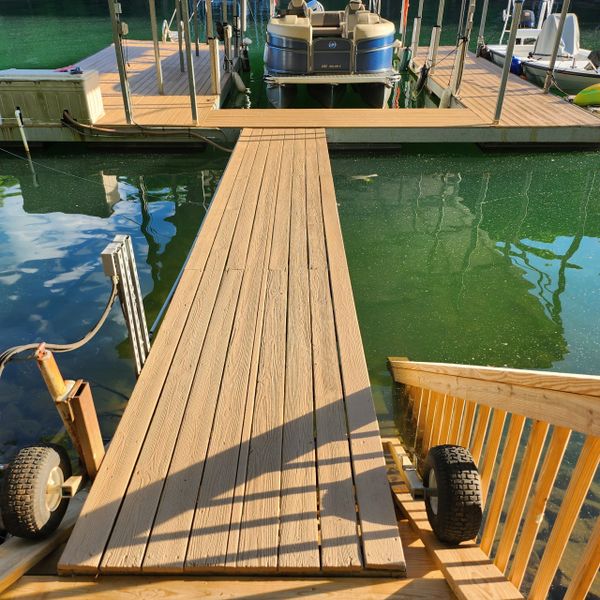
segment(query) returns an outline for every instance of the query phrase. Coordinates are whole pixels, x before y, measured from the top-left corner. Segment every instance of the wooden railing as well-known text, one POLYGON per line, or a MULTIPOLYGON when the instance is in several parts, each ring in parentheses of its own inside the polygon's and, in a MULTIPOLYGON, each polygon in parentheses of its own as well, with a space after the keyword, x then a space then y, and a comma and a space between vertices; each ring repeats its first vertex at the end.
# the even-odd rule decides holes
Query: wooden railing
MULTIPOLYGON (((550 496, 553 490, 572 432, 582 445, 555 521, 548 537, 528 595, 532 600, 546 598, 595 475, 600 458, 600 377, 498 368, 418 362, 391 358, 390 367, 396 382, 405 386, 408 416, 414 427, 414 451, 422 458, 433 445, 456 444, 469 448, 479 468, 485 512, 480 537, 480 547, 515 586, 521 588, 550 496), (515 466, 520 447, 524 447, 520 462, 515 466)), ((585 598, 597 574, 600 563, 600 518, 596 520, 583 554, 579 557, 565 599, 585 598)))

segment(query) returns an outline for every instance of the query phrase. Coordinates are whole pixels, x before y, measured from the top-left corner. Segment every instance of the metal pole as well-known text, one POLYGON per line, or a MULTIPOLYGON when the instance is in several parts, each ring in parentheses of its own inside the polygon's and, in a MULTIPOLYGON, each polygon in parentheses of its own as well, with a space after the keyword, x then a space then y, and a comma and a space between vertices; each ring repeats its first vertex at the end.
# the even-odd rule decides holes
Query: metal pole
POLYGON ((503 105, 508 79, 510 72, 515 45, 523 7, 523 0, 515 0, 515 4, 513 17, 509 39, 507 47, 500 85, 498 95, 494 119, 494 124, 499 123, 502 113, 503 105))
POLYGON ((452 75, 451 91, 454 96, 458 95, 462 81, 464 70, 464 65, 470 41, 474 20, 474 14, 476 6, 476 0, 469 0, 469 4, 462 36, 459 42, 459 48, 453 70, 452 75))
POLYGON ((183 0, 182 5, 183 19, 183 23, 185 39, 185 45, 188 79, 188 83, 191 106, 192 119, 197 126, 198 123, 198 118, 196 92, 195 81, 195 76, 193 60, 191 40, 189 18, 189 9, 188 0, 183 0))
POLYGON ((122 96, 126 121, 130 125, 133 121, 133 117, 130 94, 122 48, 121 39, 121 25, 120 21, 121 7, 120 3, 113 0, 108 0, 110 14, 112 27, 113 40, 115 48, 115 52, 119 75, 122 96))
POLYGON ((181 0, 175 0, 176 8, 177 31, 178 33, 178 44, 180 64, 180 68, 181 72, 185 71, 184 63, 183 46, 183 40, 182 19, 181 4, 181 0))
MULTIPOLYGON (((209 38, 209 45, 211 65, 211 92, 213 95, 220 96, 220 60, 218 39, 214 38, 209 38)), ((220 98, 217 98, 217 105, 220 105, 220 98)))
POLYGON ((563 0, 563 3, 560 17, 557 35, 555 41, 548 70, 545 80, 544 87, 544 93, 547 94, 551 86, 552 81, 558 53, 562 39, 562 36, 570 4, 570 0, 563 0))
POLYGON ((432 32, 430 59, 430 73, 433 73, 437 59, 437 57, 439 46, 442 28, 445 5, 445 0, 439 0, 437 19, 432 32))
POLYGON ((193 13, 194 17, 194 23, 195 45, 195 50, 196 56, 199 56, 200 33, 199 26, 199 0, 193 0, 194 9, 193 13))
POLYGON ((223 23, 227 23, 228 21, 227 8, 227 0, 222 0, 222 19, 223 23))
POLYGON ((484 36, 487 18, 489 4, 489 0, 484 0, 482 11, 480 24, 477 45, 477 55, 479 55, 481 49, 485 44, 485 40, 484 36))
POLYGON ((246 31, 247 11, 247 0, 241 0, 241 10, 240 21, 241 25, 240 26, 242 40, 244 37, 244 35, 246 31))
POLYGON ((158 90, 159 94, 164 94, 163 77, 160 56, 156 12, 155 0, 149 0, 149 8, 153 41, 155 62, 158 90))
POLYGON ((408 0, 402 0, 401 7, 400 26, 402 46, 405 48, 409 46, 408 45, 406 40, 407 28, 407 6, 408 0))
POLYGON ((424 0, 419 0, 418 11, 417 16, 414 20, 412 38, 412 53, 413 61, 416 60, 417 51, 418 51, 419 42, 424 6, 424 0))

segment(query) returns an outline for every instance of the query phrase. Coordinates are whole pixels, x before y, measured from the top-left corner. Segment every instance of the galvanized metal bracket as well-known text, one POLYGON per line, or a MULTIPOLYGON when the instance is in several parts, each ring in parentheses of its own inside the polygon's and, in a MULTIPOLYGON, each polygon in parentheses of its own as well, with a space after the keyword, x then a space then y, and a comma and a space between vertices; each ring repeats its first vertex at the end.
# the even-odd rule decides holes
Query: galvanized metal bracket
POLYGON ((123 313, 133 348, 137 374, 139 375, 150 351, 150 341, 134 254, 130 236, 126 235, 117 235, 112 242, 104 250, 101 255, 105 274, 109 277, 118 277, 118 293, 123 313))

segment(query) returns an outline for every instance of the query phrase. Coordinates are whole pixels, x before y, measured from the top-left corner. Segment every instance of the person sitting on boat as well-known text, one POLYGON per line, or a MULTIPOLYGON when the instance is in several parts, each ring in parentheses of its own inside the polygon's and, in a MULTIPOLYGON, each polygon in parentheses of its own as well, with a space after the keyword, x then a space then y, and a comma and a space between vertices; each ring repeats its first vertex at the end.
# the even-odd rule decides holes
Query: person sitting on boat
POLYGON ((291 0, 288 5, 286 13, 288 15, 295 15, 301 17, 308 17, 310 13, 308 6, 305 0, 291 0))

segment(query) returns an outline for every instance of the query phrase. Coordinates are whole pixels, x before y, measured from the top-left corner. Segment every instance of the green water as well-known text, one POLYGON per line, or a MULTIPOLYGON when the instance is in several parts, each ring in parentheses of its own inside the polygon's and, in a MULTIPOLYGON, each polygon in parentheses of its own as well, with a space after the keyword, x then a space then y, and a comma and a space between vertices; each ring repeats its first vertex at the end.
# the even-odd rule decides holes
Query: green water
MULTIPOLYGON (((597 374, 600 370, 600 152, 482 153, 475 146, 422 147, 379 153, 333 153, 332 164, 350 270, 377 409, 383 428, 394 427, 396 418, 385 357, 402 354, 413 359, 510 366, 597 374), (367 181, 351 179, 356 175, 378 175, 367 181)), ((41 339, 60 342, 77 338, 89 328, 102 309, 110 287, 99 262, 99 253, 117 232, 132 235, 150 324, 164 301, 192 243, 226 161, 223 155, 192 150, 183 154, 101 153, 89 151, 33 148, 38 184, 37 188, 24 162, 0 151, 0 347, 41 339), (105 196, 116 177, 120 199, 105 196)), ((70 64, 111 42, 105 0, 66 2, 3 0, 0 10, 0 29, 19 34, 0 36, 0 67, 53 68, 70 64)), ((58 358, 66 376, 91 380, 105 438, 111 437, 135 382, 133 363, 122 317, 116 308, 97 338, 82 350, 58 358)), ((0 462, 7 461, 19 446, 55 436, 61 424, 32 362, 9 364, 0 382, 0 462)), ((564 558, 552 597, 560 598, 592 523, 600 511, 599 482, 595 482, 572 539, 579 544, 564 558)), ((252 39, 251 104, 264 104, 261 65, 264 7, 252 0, 248 34, 252 39)), ((582 26, 582 45, 600 48, 600 16, 596 0, 572 0, 582 26)), ((149 38, 146 0, 122 1, 132 38, 149 38)), ((549 507, 549 522, 553 521, 582 440, 574 438, 549 507)), ((491 40, 497 39, 504 0, 491 0, 489 28, 491 40)), ((448 0, 444 42, 452 43, 459 1, 448 0)), ((384 2, 384 12, 389 18, 399 11, 399 2, 384 2)), ((157 1, 159 18, 170 16, 170 3, 157 1)), ((427 2, 426 24, 432 22, 436 2, 427 2)), ((423 43, 429 34, 424 25, 423 43)))

